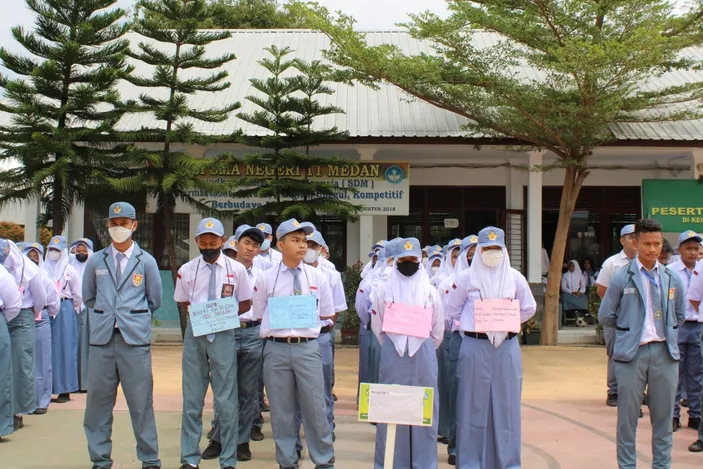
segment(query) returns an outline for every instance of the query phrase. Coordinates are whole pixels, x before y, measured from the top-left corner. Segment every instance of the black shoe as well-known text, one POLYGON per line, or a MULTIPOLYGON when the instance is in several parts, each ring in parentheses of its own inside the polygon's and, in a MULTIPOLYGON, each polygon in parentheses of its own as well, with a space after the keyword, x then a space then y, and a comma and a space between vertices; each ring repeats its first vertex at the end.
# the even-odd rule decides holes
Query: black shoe
POLYGON ((687 426, 690 428, 697 430, 699 429, 701 423, 701 419, 697 418, 689 417, 687 426))
MULTIPOLYGON (((180 469, 199 469, 199 466, 197 466, 193 467, 192 465, 188 464, 184 464, 180 466, 180 469)), ((96 466, 92 469, 94 469, 98 466, 96 466)), ((98 469, 100 469, 99 467, 98 469)))
POLYGON ((148 466, 144 468, 142 469, 162 469, 158 466, 148 466))
POLYGON ((59 394, 55 402, 60 404, 62 403, 66 403, 70 401, 70 395, 68 394, 59 394))
POLYGON ((296 450, 298 460, 299 462, 302 458, 302 451, 300 450, 296 450))
POLYGON ((617 407, 618 399, 618 395, 616 394, 608 394, 607 396, 606 405, 610 407, 617 407))
POLYGON ((262 441, 264 440, 264 436, 260 428, 254 427, 253 427, 251 431, 251 440, 257 442, 262 441))
POLYGON ((441 443, 445 445, 448 445, 450 443, 450 439, 445 437, 443 437, 441 443))
POLYGON ((334 464, 335 462, 335 458, 334 456, 329 460, 328 464, 334 464))
POLYGON ((23 421, 23 417, 20 415, 15 415, 14 418, 14 429, 15 431, 23 428, 24 426, 23 421))
POLYGON ((695 442, 689 446, 688 450, 691 452, 703 452, 703 441, 699 440, 695 440, 697 441, 695 442))
POLYGON ((639 418, 643 418, 643 411, 641 407, 639 413, 639 418))
POLYGON ((443 441, 444 437, 440 435, 438 435, 437 438, 437 442, 440 443, 443 441))
POLYGON ((688 408, 689 406, 688 400, 686 399, 681 399, 680 402, 680 407, 683 407, 688 408))
POLYGON ((456 456, 454 455, 449 455, 448 460, 448 464, 452 466, 456 466, 456 456))
POLYGON ((248 461, 252 459, 252 455, 249 447, 249 443, 243 443, 238 445, 237 450, 237 461, 248 461))
POLYGON ((336 440, 336 435, 334 431, 332 433, 332 439, 334 443, 336 440))
POLYGON ((207 434, 206 437, 208 440, 212 440, 214 433, 215 428, 211 428, 207 434))
POLYGON ((218 458, 220 456, 222 449, 221 443, 211 440, 207 448, 203 452, 201 457, 205 460, 210 460, 218 458))
POLYGON ((646 393, 643 398, 643 400, 642 405, 647 406, 648 406, 648 396, 646 393))
POLYGON ((338 398, 337 398, 336 394, 333 393, 333 401, 336 402, 337 402, 338 398))
POLYGON ((46 408, 37 408, 33 413, 33 415, 42 415, 46 414, 48 409, 46 408))
POLYGON ((679 418, 673 418, 672 425, 672 432, 675 432, 681 427, 679 418))

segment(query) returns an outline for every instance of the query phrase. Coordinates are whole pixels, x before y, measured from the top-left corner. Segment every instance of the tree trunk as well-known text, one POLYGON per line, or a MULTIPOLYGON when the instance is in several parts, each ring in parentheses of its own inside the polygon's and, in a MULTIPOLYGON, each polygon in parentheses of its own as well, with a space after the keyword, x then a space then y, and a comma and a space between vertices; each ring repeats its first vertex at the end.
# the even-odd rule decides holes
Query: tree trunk
POLYGON ((551 255, 547 287, 545 297, 545 307, 542 327, 541 340, 541 345, 558 345, 558 326, 559 322, 558 311, 560 289, 564 254, 569 233, 571 219, 579 193, 585 179, 588 174, 586 170, 570 166, 565 169, 564 183, 561 197, 559 214, 554 243, 551 255))
MULTIPOLYGON (((52 231, 54 236, 61 236, 64 229, 65 222, 63 214, 62 200, 63 192, 63 187, 60 179, 54 177, 53 186, 52 215, 52 231)), ((41 198, 39 198, 39 204, 41 204, 41 198)))
MULTIPOLYGON (((166 194, 162 194, 163 223, 165 244, 168 258, 173 280, 175 287, 178 271, 178 266, 176 263, 176 254, 174 241, 172 232, 173 212, 173 206, 171 198, 166 194)), ((179 307, 179 315, 182 337, 184 337, 187 324, 187 312, 179 307)))

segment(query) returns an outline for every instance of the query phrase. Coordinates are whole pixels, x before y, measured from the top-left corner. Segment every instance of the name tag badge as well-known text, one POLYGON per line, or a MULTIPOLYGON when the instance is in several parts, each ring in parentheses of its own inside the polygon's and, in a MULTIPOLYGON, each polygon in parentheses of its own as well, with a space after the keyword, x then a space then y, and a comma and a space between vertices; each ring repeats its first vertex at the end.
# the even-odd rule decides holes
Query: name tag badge
POLYGON ((134 274, 133 277, 133 285, 136 287, 142 286, 141 285, 143 281, 143 275, 139 274, 134 274))
POLYGON ((624 289, 624 294, 634 294, 637 292, 636 288, 632 287, 629 287, 624 289))
POLYGON ((235 285, 233 284, 223 284, 222 287, 221 294, 221 298, 226 298, 231 297, 234 295, 235 285))
POLYGON ((676 289, 674 288, 670 288, 669 291, 669 300, 673 300, 675 297, 676 289))
POLYGON ((96 269, 95 274, 96 272, 96 276, 106 275, 108 274, 108 270, 106 269, 96 269))

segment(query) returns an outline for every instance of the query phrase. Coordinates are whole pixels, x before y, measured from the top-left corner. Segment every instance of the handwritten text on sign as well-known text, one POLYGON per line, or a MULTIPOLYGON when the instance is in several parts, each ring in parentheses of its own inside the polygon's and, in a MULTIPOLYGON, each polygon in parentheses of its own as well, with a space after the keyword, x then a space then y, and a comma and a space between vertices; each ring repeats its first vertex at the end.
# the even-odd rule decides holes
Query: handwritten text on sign
POLYGON ((360 390, 359 421, 405 425, 426 426, 432 426, 434 399, 434 389, 430 387, 422 387, 361 383, 360 390))
POLYGON ((194 337, 198 337, 223 331, 239 328, 240 324, 238 313, 238 302, 236 298, 232 297, 223 298, 198 304, 192 304, 188 307, 191 325, 194 337))
POLYGON ((393 333, 406 335, 420 338, 427 339, 432 328, 432 319, 433 313, 432 309, 422 307, 422 306, 409 305, 401 303, 387 302, 383 318, 382 332, 393 333))
POLYGON ((474 304, 474 332, 520 332, 520 304, 518 300, 500 299, 487 299, 485 300, 476 300, 474 304))
POLYGON ((319 316, 317 310, 317 298, 313 295, 300 295, 296 296, 288 296, 272 297, 268 299, 269 325, 271 329, 302 329, 319 327, 319 316))

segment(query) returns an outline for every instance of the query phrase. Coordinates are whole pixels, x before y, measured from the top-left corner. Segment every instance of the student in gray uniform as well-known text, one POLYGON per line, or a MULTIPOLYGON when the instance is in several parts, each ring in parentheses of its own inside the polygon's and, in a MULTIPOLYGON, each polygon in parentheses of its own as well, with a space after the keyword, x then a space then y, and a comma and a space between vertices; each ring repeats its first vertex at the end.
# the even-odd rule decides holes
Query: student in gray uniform
POLYGON ((3 313, 0 317, 0 438, 12 434, 15 429, 15 424, 13 404, 13 370, 11 342, 7 324, 20 314, 22 297, 13 277, 4 267, 0 265, 0 309, 3 313))
POLYGON ((678 361, 680 357, 677 339, 677 329, 685 320, 685 287, 680 282, 678 277, 658 262, 663 243, 662 228, 655 220, 644 219, 637 222, 635 229, 637 241, 637 257, 625 268, 617 270, 611 280, 599 310, 599 323, 616 329, 613 356, 618 387, 617 460, 620 469, 635 469, 637 461, 636 444, 636 432, 640 407, 646 386, 648 386, 648 400, 652 430, 652 468, 670 468, 671 464, 673 406, 678 382, 678 361))
MULTIPOLYGON (((246 461, 251 460, 252 456, 249 444, 251 438, 253 421, 258 412, 258 385, 262 359, 263 347, 263 342, 259 334, 259 328, 261 321, 254 320, 251 308, 240 315, 240 327, 234 330, 235 342, 236 377, 239 415, 236 433, 237 447, 237 461, 246 461)), ((254 258, 258 255, 260 246, 264 238, 263 233, 257 228, 253 228, 248 225, 241 225, 236 231, 234 235, 224 247, 237 247, 237 260, 244 268, 252 288, 255 283, 256 278, 261 272, 253 263, 254 258), (229 246, 230 242, 234 242, 234 246, 229 246)), ((222 452, 222 441, 218 411, 216 406, 210 443, 202 455, 202 460, 214 459, 220 456, 222 452)), ((225 249, 225 254, 233 249, 225 249)))
POLYGON ((96 253, 89 259, 85 269, 82 287, 84 304, 90 309, 90 358, 88 366, 88 390, 84 422, 89 454, 94 469, 110 469, 114 463, 111 458, 113 413, 118 387, 121 383, 129 410, 136 442, 137 457, 142 463, 143 469, 154 469, 162 467, 158 455, 158 441, 153 406, 153 380, 151 362, 151 323, 153 313, 160 308, 162 301, 162 285, 157 263, 153 257, 141 249, 131 238, 138 225, 135 208, 124 201, 110 205, 107 227, 112 241, 110 246, 96 253))
MULTIPOLYGON (((199 444, 202 432, 202 416, 205 396, 210 382, 212 386, 222 443, 220 458, 220 468, 233 469, 236 464, 236 449, 238 422, 237 383, 237 362, 232 359, 236 355, 235 330, 231 329, 195 337, 193 328, 189 320, 184 338, 182 368, 183 404, 181 438, 181 469, 197 468, 201 458, 199 444)), ((197 226, 195 241, 199 248, 201 255, 182 266, 179 270, 174 296, 175 301, 188 309, 213 301, 233 297, 240 313, 248 311, 251 304, 252 286, 243 265, 221 254, 225 239, 223 223, 213 218, 205 218, 197 226)))
POLYGON ((264 380, 271 409, 271 424, 276 447, 276 459, 281 469, 297 468, 295 411, 296 401, 300 404, 308 448, 311 460, 317 469, 334 468, 334 453, 331 429, 324 412, 325 406, 324 382, 320 349, 317 339, 320 333, 319 321, 334 317, 334 307, 331 293, 324 276, 319 270, 304 264, 303 259, 307 250, 307 235, 313 232, 311 227, 292 219, 284 222, 277 229, 278 246, 282 254, 282 262, 262 274, 257 280, 253 298, 254 318, 261 319, 260 336, 267 339, 264 351, 264 380), (309 327, 281 328, 288 323, 285 307, 285 301, 309 301, 309 327))

